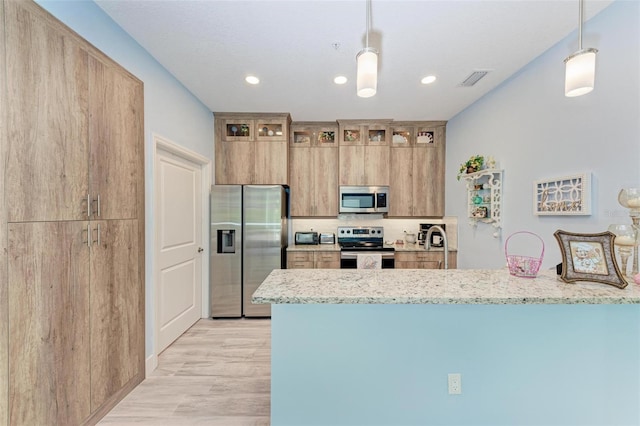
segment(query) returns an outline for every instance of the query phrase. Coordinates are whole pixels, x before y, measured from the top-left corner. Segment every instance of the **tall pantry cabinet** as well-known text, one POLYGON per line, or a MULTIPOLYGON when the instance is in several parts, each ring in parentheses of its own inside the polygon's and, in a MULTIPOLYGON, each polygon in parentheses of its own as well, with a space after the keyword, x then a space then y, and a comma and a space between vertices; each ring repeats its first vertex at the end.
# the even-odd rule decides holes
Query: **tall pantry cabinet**
POLYGON ((62 424, 71 425, 95 423, 144 378, 144 183, 143 90, 142 83, 31 1, 6 0, 0 3, 4 46, 0 108, 3 132, 0 142, 3 178, 0 187, 3 197, 0 206, 0 235, 2 252, 0 290, 0 381, 7 384, 0 389, 0 425, 62 424))

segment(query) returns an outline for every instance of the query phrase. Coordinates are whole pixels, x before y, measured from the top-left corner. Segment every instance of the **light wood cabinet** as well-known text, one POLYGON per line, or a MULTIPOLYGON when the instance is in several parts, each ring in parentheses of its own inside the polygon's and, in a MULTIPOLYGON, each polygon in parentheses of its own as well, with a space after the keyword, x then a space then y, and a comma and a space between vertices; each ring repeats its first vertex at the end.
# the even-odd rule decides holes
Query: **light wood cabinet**
POLYGON ((390 134, 389 127, 391 120, 364 121, 360 120, 339 120, 340 149, 339 156, 339 185, 389 185, 389 148, 390 134))
POLYGON ((414 184, 414 170, 417 166, 417 161, 414 162, 414 153, 412 148, 400 148, 392 147, 390 151, 390 167, 392 171, 390 178, 390 185, 389 216, 413 216, 413 210, 414 196, 413 192, 414 184))
POLYGON ((45 21, 29 7, 28 2, 8 1, 5 5, 6 20, 7 92, 7 166, 6 173, 7 187, 12 189, 5 194, 8 211, 8 222, 87 219, 89 137, 88 128, 88 52, 69 35, 61 31, 58 26, 45 21))
POLYGON ((216 142, 215 149, 216 184, 239 184, 252 183, 254 180, 254 172, 255 144, 252 142, 228 142, 223 141, 216 142))
POLYGON ((34 2, 26 1, 0 1, 0 13, 4 13, 0 51, 7 73, 1 73, 0 106, 0 162, 7 165, 0 180, 0 235, 6 256, 2 257, 0 280, 0 380, 9 384, 0 390, 0 424, 72 424, 95 423, 144 378, 144 172, 143 87, 141 82, 54 18, 34 2))
POLYGON ((288 184, 288 147, 286 142, 263 142, 259 141, 255 143, 254 180, 255 184, 288 184))
MULTIPOLYGON (((442 269, 444 264, 443 252, 421 251, 396 251, 395 256, 395 269, 442 269)), ((453 252, 449 252, 448 261, 448 265, 450 269, 455 269, 457 266, 457 253, 453 252)))
POLYGON ((390 151, 389 146, 348 145, 340 147, 339 157, 340 185, 362 185, 385 186, 390 185, 390 176, 389 159, 390 151))
POLYGON ((392 137, 390 160, 390 207, 389 216, 413 216, 440 217, 444 215, 445 147, 445 122, 397 122, 391 127, 392 137))
POLYGON ((291 125, 289 176, 291 201, 291 216, 336 216, 338 212, 338 173, 337 169, 338 159, 338 151, 336 139, 338 127, 336 123, 312 122, 298 122, 291 125))
POLYGON ((139 281, 140 266, 137 260, 139 249, 137 238, 139 232, 137 220, 109 220, 91 222, 92 232, 91 239, 90 278, 91 348, 91 406, 92 412, 98 409, 110 398, 127 386, 139 373, 144 363, 144 346, 139 336, 144 335, 144 309, 144 295, 141 286, 135 284, 139 281))
MULTIPOLYGON (((8 372, 8 335, 9 331, 8 312, 8 284, 7 255, 0 255, 0 383, 7 384, 9 379, 8 372)), ((5 43, 4 31, 0 30, 0 70, 4 70, 0 74, 0 160, 6 159, 6 152, 7 108, 5 88, 6 88, 5 43)), ((5 192, 6 172, 0 169, 0 253, 8 253, 8 228, 6 220, 6 206, 4 202, 5 192)), ((8 425, 8 386, 3 384, 0 388, 0 425, 8 425)), ((0 22, 5 23, 4 3, 0 0, 0 22)))
POLYGON ((215 126, 215 184, 288 184, 288 138, 291 119, 289 113, 234 113, 214 112, 215 126))
POLYGON ((12 284, 9 293, 9 319, 11 323, 9 369, 10 387, 11 424, 50 424, 80 424, 139 375, 144 356, 140 335, 144 335, 142 306, 143 300, 142 287, 135 284, 139 281, 138 248, 138 228, 136 219, 135 220, 25 222, 9 224, 9 279, 12 284))
POLYGON ((294 147, 289 150, 289 157, 290 161, 289 168, 290 198, 290 212, 291 216, 313 216, 316 208, 316 199, 314 191, 312 190, 314 181, 313 162, 313 156, 310 147, 294 147))
POLYGON ((143 88, 142 83, 111 62, 104 62, 92 56, 89 60, 89 138, 90 142, 89 171, 92 217, 103 219, 130 219, 139 217, 137 210, 138 206, 139 194, 143 193, 143 183, 139 180, 140 164, 143 146, 131 141, 143 141, 143 88))
POLYGON ((287 269, 340 269, 340 252, 336 251, 324 251, 320 250, 316 251, 308 250, 302 251, 287 251, 287 269))
POLYGON ((9 402, 10 412, 9 425, 79 424, 90 415, 90 324, 89 249, 86 238, 89 222, 74 221, 70 222, 44 222, 14 223, 9 225, 9 263, 8 267, 9 289, 8 300, 10 332, 9 337, 9 402))
POLYGON ((137 217, 139 145, 130 143, 142 134, 142 86, 138 81, 113 64, 102 62, 68 34, 60 31, 57 25, 43 22, 17 2, 8 2, 7 12, 8 58, 9 104, 8 114, 9 140, 7 178, 13 191, 8 192, 9 222, 65 220, 81 220, 98 216, 98 206, 101 218, 133 218, 137 217), (46 46, 45 55, 41 46, 46 46))

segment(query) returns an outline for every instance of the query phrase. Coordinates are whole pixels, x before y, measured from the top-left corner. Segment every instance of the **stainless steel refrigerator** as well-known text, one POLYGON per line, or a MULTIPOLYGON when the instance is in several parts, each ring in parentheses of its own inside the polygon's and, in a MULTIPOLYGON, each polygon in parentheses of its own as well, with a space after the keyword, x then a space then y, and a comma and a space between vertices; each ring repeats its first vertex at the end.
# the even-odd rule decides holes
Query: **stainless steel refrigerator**
POLYGON ((272 270, 286 267, 287 232, 288 208, 288 188, 277 185, 213 185, 211 192, 211 219, 210 300, 211 316, 215 318, 230 317, 267 317, 271 315, 270 305, 256 305, 251 303, 252 294, 272 270))

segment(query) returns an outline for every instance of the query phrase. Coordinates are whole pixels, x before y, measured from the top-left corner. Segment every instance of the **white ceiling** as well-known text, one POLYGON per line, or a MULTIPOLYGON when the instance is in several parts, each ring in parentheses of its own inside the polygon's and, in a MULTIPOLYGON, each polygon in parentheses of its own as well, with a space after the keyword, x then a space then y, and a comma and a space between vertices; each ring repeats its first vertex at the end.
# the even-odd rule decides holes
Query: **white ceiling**
MULTIPOLYGON (((370 45, 380 50, 378 92, 373 98, 358 98, 355 92, 356 55, 364 46, 366 23, 366 0, 256 0, 252 1, 210 0, 96 0, 97 4, 149 52, 212 111, 265 112, 290 112, 294 120, 329 120, 359 118, 390 118, 406 120, 448 120, 498 85, 578 27, 578 0, 426 0, 422 1, 372 0, 370 45), (472 88, 457 87, 473 70, 492 70, 472 88), (257 87, 243 81, 246 74, 254 74, 262 80, 257 87), (420 79, 427 74, 437 75, 438 80, 430 85, 420 85, 420 79), (348 76, 348 83, 339 87, 332 79, 339 74, 348 76)), ((585 21, 611 4, 611 0, 587 0, 585 4, 585 21)), ((577 38, 566 43, 566 55, 578 49, 577 38)), ((558 57, 558 72, 563 73, 563 57, 558 57)), ((583 28, 585 38, 589 31, 587 22, 583 28)))

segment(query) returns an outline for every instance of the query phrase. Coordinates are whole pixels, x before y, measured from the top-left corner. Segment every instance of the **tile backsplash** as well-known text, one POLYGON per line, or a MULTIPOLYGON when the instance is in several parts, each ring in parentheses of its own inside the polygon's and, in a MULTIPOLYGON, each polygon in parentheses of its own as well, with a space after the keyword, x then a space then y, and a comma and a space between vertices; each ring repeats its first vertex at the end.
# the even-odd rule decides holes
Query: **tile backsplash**
POLYGON ((429 218, 408 218, 404 219, 398 218, 381 218, 377 215, 344 215, 338 218, 292 218, 290 231, 289 244, 292 245, 295 233, 299 231, 315 231, 319 233, 336 233, 338 226, 384 226, 385 241, 389 241, 404 240, 404 232, 417 234, 422 223, 446 224, 446 231, 450 249, 457 250, 458 245, 457 230, 458 222, 457 217, 429 218))

